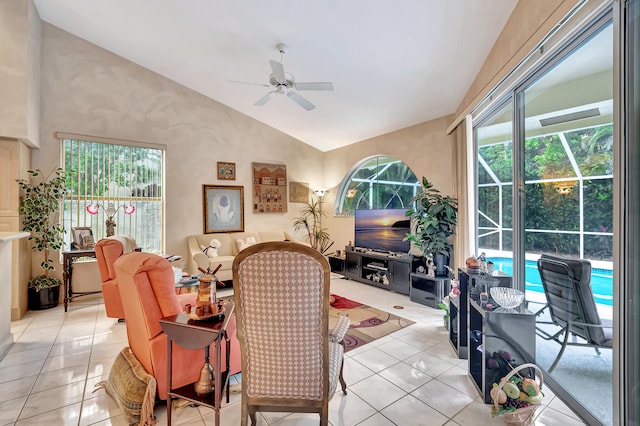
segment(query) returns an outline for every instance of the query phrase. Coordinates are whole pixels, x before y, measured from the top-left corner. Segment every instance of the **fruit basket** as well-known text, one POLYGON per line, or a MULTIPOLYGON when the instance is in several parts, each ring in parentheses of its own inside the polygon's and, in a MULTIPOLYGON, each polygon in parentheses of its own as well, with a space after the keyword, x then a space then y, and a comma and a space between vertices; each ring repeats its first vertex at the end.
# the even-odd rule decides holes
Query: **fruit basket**
POLYGON ((543 383, 543 374, 539 367, 534 364, 527 363, 515 368, 501 380, 499 384, 494 383, 491 392, 493 403, 491 410, 493 417, 502 415, 506 424, 510 426, 527 426, 532 423, 537 409, 539 407, 543 397, 542 389, 543 383), (533 368, 536 372, 539 381, 537 382, 532 378, 528 378, 522 377, 519 373, 522 369, 533 368))

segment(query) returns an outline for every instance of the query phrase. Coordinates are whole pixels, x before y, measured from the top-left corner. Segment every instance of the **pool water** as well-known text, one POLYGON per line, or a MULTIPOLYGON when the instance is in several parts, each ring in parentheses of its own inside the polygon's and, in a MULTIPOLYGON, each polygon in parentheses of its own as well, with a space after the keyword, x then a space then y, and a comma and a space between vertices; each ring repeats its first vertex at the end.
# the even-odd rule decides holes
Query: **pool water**
MULTIPOLYGON (((591 282, 592 290, 594 294, 595 303, 612 306, 612 293, 613 287, 612 270, 593 268, 592 271, 591 282)), ((525 270, 526 290, 543 293, 543 289, 539 273, 537 267, 537 262, 533 260, 526 260, 525 270)), ((512 259, 508 258, 486 258, 494 263, 494 268, 503 272, 509 275, 513 275, 512 263, 512 259)))

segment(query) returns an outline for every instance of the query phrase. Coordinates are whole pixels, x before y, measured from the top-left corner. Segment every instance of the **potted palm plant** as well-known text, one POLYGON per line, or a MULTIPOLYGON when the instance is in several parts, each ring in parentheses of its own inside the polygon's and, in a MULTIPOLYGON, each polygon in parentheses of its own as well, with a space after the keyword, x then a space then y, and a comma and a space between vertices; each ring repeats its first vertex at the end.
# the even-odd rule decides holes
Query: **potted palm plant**
POLYGON ((293 224, 295 232, 302 230, 306 233, 306 238, 312 248, 316 249, 322 254, 326 254, 334 243, 331 239, 327 229, 322 227, 322 219, 325 215, 322 209, 320 200, 312 200, 306 204, 300 212, 300 216, 295 218, 293 224))
POLYGON ((435 275, 445 277, 448 273, 448 266, 453 247, 451 237, 456 232, 458 203, 456 198, 441 195, 439 190, 435 189, 432 183, 422 176, 422 187, 411 200, 414 208, 408 210, 406 214, 411 218, 411 230, 403 240, 408 241, 421 250, 425 257, 432 256, 436 267, 435 275))
POLYGON ((52 251, 62 249, 64 242, 63 236, 65 232, 64 226, 57 223, 56 213, 60 210, 60 204, 66 191, 65 180, 66 176, 63 169, 57 168, 47 176, 43 175, 40 169, 29 170, 30 180, 21 179, 17 181, 23 192, 19 207, 19 211, 22 216, 23 230, 31 233, 29 239, 32 243, 32 250, 43 253, 44 259, 40 264, 43 273, 30 280, 28 284, 28 298, 29 310, 47 309, 57 306, 59 299, 59 289, 62 281, 50 274, 56 269, 52 257, 52 251))

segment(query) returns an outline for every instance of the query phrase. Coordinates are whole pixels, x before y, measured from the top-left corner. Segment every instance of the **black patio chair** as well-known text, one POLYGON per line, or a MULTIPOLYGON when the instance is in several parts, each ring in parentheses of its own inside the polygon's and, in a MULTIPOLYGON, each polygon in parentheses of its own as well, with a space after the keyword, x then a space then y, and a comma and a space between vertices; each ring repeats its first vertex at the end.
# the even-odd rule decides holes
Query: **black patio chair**
POLYGON ((612 322, 607 320, 601 320, 597 310, 591 286, 591 265, 588 260, 567 258, 544 254, 538 261, 538 267, 547 303, 536 315, 540 316, 547 308, 551 321, 538 321, 536 327, 536 333, 545 340, 553 340, 561 345, 561 349, 548 371, 553 372, 568 345, 595 347, 596 354, 600 355, 600 348, 612 348, 612 322), (556 333, 548 332, 541 324, 552 324, 560 328, 556 333), (574 337, 569 341, 570 333, 574 337))

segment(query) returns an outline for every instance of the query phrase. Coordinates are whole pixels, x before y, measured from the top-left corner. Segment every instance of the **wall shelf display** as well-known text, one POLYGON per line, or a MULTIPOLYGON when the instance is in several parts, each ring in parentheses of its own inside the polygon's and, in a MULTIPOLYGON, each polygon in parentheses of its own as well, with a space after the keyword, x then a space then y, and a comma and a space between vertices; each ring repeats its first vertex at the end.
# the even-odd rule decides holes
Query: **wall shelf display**
POLYGON ((253 190, 253 209, 254 213, 282 213, 287 212, 287 188, 286 165, 276 164, 252 163, 254 192, 253 190))

